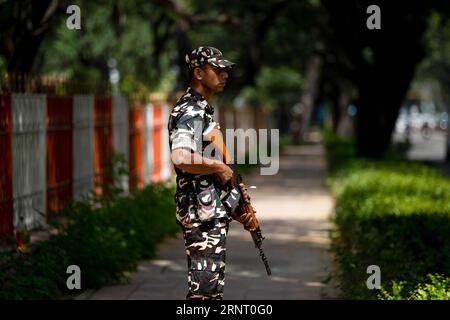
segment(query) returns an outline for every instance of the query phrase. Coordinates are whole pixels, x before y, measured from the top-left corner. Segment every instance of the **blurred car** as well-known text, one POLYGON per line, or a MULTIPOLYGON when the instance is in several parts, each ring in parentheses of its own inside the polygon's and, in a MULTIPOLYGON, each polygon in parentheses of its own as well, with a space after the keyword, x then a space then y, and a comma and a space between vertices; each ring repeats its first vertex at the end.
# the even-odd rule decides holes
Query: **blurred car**
POLYGON ((439 117, 438 121, 439 127, 442 130, 447 130, 449 123, 449 114, 446 112, 442 112, 439 117))
POLYGON ((445 129, 448 123, 448 114, 443 115, 443 113, 439 114, 429 112, 425 113, 418 112, 417 109, 413 108, 409 111, 403 106, 400 110, 399 115, 397 119, 395 128, 396 132, 401 133, 405 133, 405 131, 409 129, 414 130, 431 129, 429 130, 440 129, 446 130, 445 129))

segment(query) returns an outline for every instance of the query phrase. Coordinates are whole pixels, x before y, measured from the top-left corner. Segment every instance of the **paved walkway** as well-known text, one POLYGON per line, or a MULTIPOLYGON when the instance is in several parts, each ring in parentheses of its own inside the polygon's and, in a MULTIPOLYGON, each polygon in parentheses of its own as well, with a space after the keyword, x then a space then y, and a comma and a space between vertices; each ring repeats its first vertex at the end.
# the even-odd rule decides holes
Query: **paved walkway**
MULTIPOLYGON (((333 201, 324 184, 326 172, 323 147, 319 145, 291 146, 286 149, 285 153, 280 159, 280 172, 273 176, 262 176, 256 175, 244 178, 247 185, 255 185, 257 189, 249 189, 250 194, 266 239, 263 244, 263 248, 269 261, 273 276, 269 279, 249 234, 236 222, 231 222, 228 240, 225 294, 226 300, 243 299, 293 299, 328 299, 336 298, 335 292, 330 286, 323 283, 329 272, 331 260, 328 250, 329 242, 328 231, 332 226, 328 219, 332 209, 333 201)), ((156 259, 139 263, 138 271, 132 275, 132 280, 129 284, 106 287, 90 294, 90 299, 184 299, 187 291, 186 278, 186 263, 182 239, 180 235, 177 239, 168 239, 160 245, 156 259)))

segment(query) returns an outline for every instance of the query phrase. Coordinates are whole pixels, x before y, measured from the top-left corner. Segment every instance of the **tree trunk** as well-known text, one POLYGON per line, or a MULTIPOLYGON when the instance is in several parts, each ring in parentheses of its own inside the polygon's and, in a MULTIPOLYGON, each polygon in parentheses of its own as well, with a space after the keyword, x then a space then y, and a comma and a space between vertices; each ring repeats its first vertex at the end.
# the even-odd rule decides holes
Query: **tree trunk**
POLYGON ((31 71, 39 49, 58 13, 58 1, 44 0, 40 1, 14 2, 8 8, 12 17, 10 21, 4 22, 8 28, 2 30, 2 36, 0 42, 0 49, 2 54, 6 59, 7 69, 10 74, 28 75, 31 71))
POLYGON ((412 79, 416 61, 408 61, 404 58, 402 67, 398 61, 395 74, 380 66, 373 68, 371 73, 366 76, 360 86, 359 91, 360 96, 357 105, 357 155, 361 157, 376 158, 382 158, 390 145, 391 137, 402 102, 412 79))
POLYGON ((297 143, 303 141, 307 138, 311 116, 318 91, 319 84, 322 67, 322 58, 317 55, 313 55, 310 59, 307 65, 306 75, 305 80, 306 85, 303 91, 302 95, 300 99, 300 103, 302 107, 301 118, 299 119, 301 124, 298 130, 300 130, 300 134, 294 134, 294 138, 299 137, 302 141, 294 141, 297 143))
POLYGON ((337 129, 339 124, 341 115, 341 111, 339 107, 339 100, 340 94, 338 86, 334 78, 330 78, 327 74, 327 66, 324 66, 321 82, 319 89, 318 97, 321 97, 319 103, 325 105, 329 103, 331 105, 331 109, 327 113, 328 123, 333 133, 337 134, 337 129))
POLYGON ((281 104, 283 105, 280 105, 277 112, 278 122, 278 127, 280 131, 280 135, 284 135, 290 133, 290 126, 289 128, 290 120, 290 116, 289 111, 285 104, 281 104))
MULTIPOLYGON (((383 106, 383 102, 372 100, 368 94, 367 96, 359 99, 359 105, 365 107, 358 108, 357 119, 357 153, 359 157, 376 158, 382 158, 390 143, 391 129, 387 120, 387 115, 379 111, 383 106)), ((397 115, 399 107, 392 106, 392 109, 388 109, 384 111, 397 115)))
POLYGON ((391 137, 400 106, 412 79, 415 67, 424 56, 423 43, 422 39, 427 27, 428 18, 431 10, 437 4, 429 1, 420 1, 412 2, 405 6, 396 1, 383 1, 381 8, 381 29, 372 30, 364 27, 368 16, 365 11, 372 2, 368 0, 356 0, 339 2, 330 0, 321 0, 328 13, 330 21, 333 28, 333 42, 329 43, 331 50, 335 49, 337 61, 334 65, 337 72, 352 82, 358 90, 357 113, 357 154, 362 157, 381 158, 390 145, 391 137))
POLYGON ((177 78, 176 88, 175 91, 184 91, 187 85, 189 85, 191 79, 189 78, 185 60, 185 54, 191 51, 189 40, 187 34, 187 30, 188 26, 182 21, 179 21, 175 29, 175 35, 177 47, 177 52, 176 61, 178 66, 179 74, 177 78))
POLYGON ((350 103, 351 99, 351 93, 349 85, 343 82, 339 87, 339 95, 338 106, 340 116, 336 131, 337 135, 344 137, 350 137, 354 136, 353 124, 353 120, 348 113, 348 107, 350 103))

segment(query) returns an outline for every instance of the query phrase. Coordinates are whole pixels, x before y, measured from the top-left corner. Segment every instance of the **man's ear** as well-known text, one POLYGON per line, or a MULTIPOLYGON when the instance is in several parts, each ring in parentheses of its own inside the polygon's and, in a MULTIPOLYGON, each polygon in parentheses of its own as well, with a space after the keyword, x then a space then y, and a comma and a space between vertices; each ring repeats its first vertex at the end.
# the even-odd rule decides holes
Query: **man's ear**
POLYGON ((201 68, 197 67, 193 70, 193 75, 196 80, 200 80, 199 81, 203 79, 203 70, 201 68))

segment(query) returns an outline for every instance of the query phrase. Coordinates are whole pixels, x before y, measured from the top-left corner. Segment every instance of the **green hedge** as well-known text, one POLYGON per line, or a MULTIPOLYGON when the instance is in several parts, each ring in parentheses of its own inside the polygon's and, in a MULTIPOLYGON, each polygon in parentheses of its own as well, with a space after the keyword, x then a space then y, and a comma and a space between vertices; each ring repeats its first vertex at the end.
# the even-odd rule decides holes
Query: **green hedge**
MULTIPOLYGON (((450 274, 450 179, 443 177, 436 169, 425 164, 409 162, 401 159, 397 152, 391 152, 385 161, 373 161, 354 158, 354 149, 351 141, 339 139, 328 135, 326 140, 327 154, 331 174, 328 181, 336 198, 335 219, 338 229, 333 236, 332 247, 339 265, 339 278, 342 291, 346 298, 367 299, 378 298, 387 299, 392 297, 410 299, 421 297, 437 297, 434 295, 421 295, 417 292, 435 285, 442 279, 442 284, 450 274), (380 266, 383 290, 369 290, 366 285, 366 281, 369 276, 365 271, 370 264, 380 266), (434 281, 426 285, 430 278, 434 281)), ((435 292, 441 292, 440 299, 448 298, 448 286, 443 285, 444 290, 436 289, 435 292)))
POLYGON ((141 259, 154 257, 156 244, 165 236, 175 234, 178 230, 175 220, 175 205, 173 200, 174 188, 157 185, 150 185, 140 192, 116 199, 111 198, 103 202, 99 208, 94 209, 88 201, 74 203, 63 213, 67 220, 64 227, 60 226, 60 233, 47 241, 33 245, 27 253, 20 255, 11 250, 0 252, 0 299, 41 299, 58 298, 69 292, 66 288, 67 275, 66 270, 69 265, 77 265, 81 268, 82 289, 101 287, 124 279, 124 272, 136 270, 137 262, 141 259))
POLYGON ((379 296, 380 299, 391 300, 406 300, 404 299, 413 300, 450 300, 450 279, 437 274, 429 274, 427 281, 418 284, 412 289, 406 290, 407 285, 407 281, 399 281, 401 282, 394 281, 390 290, 381 289, 379 296))

